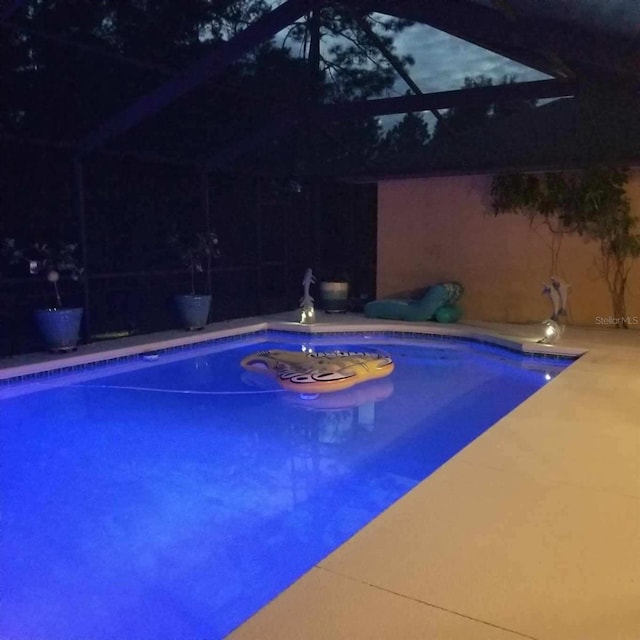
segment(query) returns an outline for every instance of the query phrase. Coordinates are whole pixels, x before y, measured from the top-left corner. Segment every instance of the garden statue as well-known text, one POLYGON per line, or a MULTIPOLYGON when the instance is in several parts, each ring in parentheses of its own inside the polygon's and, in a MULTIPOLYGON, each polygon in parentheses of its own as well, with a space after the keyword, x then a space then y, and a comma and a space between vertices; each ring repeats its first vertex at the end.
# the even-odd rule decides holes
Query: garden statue
POLYGON ((300 324, 311 324, 315 322, 314 300, 311 296, 309 291, 311 284, 315 283, 315 278, 310 267, 306 269, 302 282, 303 286, 303 295, 300 301, 301 314, 300 319, 300 324))
POLYGON ((567 316, 567 302, 570 285, 563 280, 555 276, 551 276, 550 283, 544 284, 542 293, 548 295, 551 301, 553 308, 553 314, 551 315, 551 319, 557 322, 560 320, 560 316, 567 316))
POLYGON ((545 343, 552 343, 559 339, 564 331, 564 323, 561 324, 561 316, 567 317, 567 302, 570 285, 563 280, 555 276, 551 276, 549 284, 544 284, 542 293, 548 295, 553 307, 553 312, 549 319, 543 321, 544 333, 542 339, 538 342, 545 343))

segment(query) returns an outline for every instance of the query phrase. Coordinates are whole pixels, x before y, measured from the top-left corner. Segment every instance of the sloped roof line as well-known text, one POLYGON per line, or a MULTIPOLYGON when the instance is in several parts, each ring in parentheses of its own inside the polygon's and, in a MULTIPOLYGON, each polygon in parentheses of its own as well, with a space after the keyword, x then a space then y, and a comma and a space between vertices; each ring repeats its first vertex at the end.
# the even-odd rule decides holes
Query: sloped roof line
POLYGON ((88 153, 105 144, 109 139, 130 129, 147 118, 157 113, 180 97, 200 86, 204 81, 221 72, 240 56, 293 22, 315 5, 315 0, 288 0, 267 14, 204 57, 188 67, 183 73, 165 82, 101 124, 80 142, 79 147, 80 153, 88 153))
POLYGON ((629 55, 627 48, 628 39, 615 37, 604 29, 596 32, 575 24, 570 24, 532 13, 518 15, 518 20, 509 19, 501 10, 481 5, 471 0, 448 0, 444 2, 436 0, 358 0, 358 5, 367 11, 373 11, 426 24, 445 32, 555 77, 566 77, 568 70, 581 76, 604 79, 616 78, 618 82, 638 85, 638 71, 640 64, 635 57, 629 55))
POLYGON ((368 11, 373 11, 427 25, 486 50, 490 51, 553 77, 565 77, 565 69, 544 53, 524 42, 517 23, 498 10, 478 5, 471 0, 448 0, 444 2, 429 0, 362 0, 358 2, 368 11))

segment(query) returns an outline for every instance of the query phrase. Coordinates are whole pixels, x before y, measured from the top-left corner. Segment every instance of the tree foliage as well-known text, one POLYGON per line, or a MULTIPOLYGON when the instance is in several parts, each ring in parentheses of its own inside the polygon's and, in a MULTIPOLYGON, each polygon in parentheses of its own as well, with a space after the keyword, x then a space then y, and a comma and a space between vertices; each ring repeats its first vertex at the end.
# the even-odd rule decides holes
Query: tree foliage
MULTIPOLYGON (((30 0, 16 15, 11 29, 3 30, 1 49, 7 92, 3 92, 0 129, 11 135, 71 145, 149 92, 158 88, 273 8, 267 0, 238 0, 227 2, 209 0, 181 3, 159 0, 99 0, 79 10, 75 3, 30 0)), ((318 74, 310 73, 307 63, 310 53, 312 13, 302 17, 284 36, 262 43, 230 65, 228 69, 187 96, 126 134, 122 146, 161 157, 168 150, 185 161, 200 161, 202 155, 230 143, 308 99, 312 75, 317 84, 313 95, 322 102, 379 96, 391 89, 397 76, 379 47, 394 53, 394 38, 410 22, 377 15, 359 14, 349 3, 324 7, 317 13, 321 42, 318 74)), ((373 156, 381 137, 377 120, 368 116, 352 123, 322 123, 329 137, 341 141, 333 147, 342 155, 347 148, 359 158, 373 156)), ((331 143, 317 141, 325 156, 331 143)), ((405 66, 413 63, 411 56, 398 57, 405 66)))
POLYGON ((600 255, 597 266, 609 289, 614 315, 619 321, 616 326, 628 327, 625 298, 627 279, 635 259, 640 255, 640 233, 638 227, 638 218, 632 214, 630 202, 625 189, 628 179, 628 170, 619 168, 593 167, 579 172, 563 173, 549 173, 541 175, 521 174, 495 176, 492 185, 492 205, 495 214, 515 213, 527 216, 530 221, 542 219, 555 234, 575 233, 598 243, 600 255))
MULTIPOLYGON (((451 108, 443 114, 442 121, 437 122, 433 136, 434 141, 446 140, 452 134, 463 134, 486 125, 492 120, 498 120, 505 119, 515 114, 529 111, 535 108, 537 101, 520 99, 496 101, 490 99, 484 102, 451 108)), ((472 77, 465 77, 462 89, 470 89, 494 86, 493 79, 482 74, 472 77)), ((511 76, 504 76, 497 84, 502 85, 515 83, 515 78, 511 76)))
POLYGON ((381 153, 393 156, 404 154, 415 156, 424 153, 430 140, 430 136, 429 127, 420 113, 407 113, 402 119, 386 132, 381 142, 381 153))
MULTIPOLYGON (((359 14, 345 2, 340 5, 322 8, 318 14, 320 42, 319 72, 324 84, 322 99, 328 101, 371 98, 382 94, 392 88, 396 78, 395 72, 380 50, 380 45, 395 55, 394 38, 412 22, 380 15, 359 14)), ((308 59, 311 42, 311 23, 308 15, 291 26, 282 42, 282 47, 289 47, 294 54, 308 59)), ((411 66, 414 62, 411 56, 395 56, 403 65, 411 66)))
POLYGON ((202 0, 186 3, 177 3, 166 0, 104 0, 82 4, 82 10, 73 2, 50 2, 30 0, 10 28, 2 31, 3 70, 8 90, 3 97, 7 104, 2 111, 1 126, 13 133, 47 138, 72 140, 136 99, 169 79, 269 8, 269 4, 261 0, 238 0, 229 4, 202 0))

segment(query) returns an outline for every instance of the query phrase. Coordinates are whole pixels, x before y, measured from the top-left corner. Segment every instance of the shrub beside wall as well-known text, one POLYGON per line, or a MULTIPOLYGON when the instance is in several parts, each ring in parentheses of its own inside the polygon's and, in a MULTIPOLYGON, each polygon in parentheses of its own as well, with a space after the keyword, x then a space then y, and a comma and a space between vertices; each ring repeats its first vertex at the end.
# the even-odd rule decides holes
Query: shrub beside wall
MULTIPOLYGON (((378 237, 377 296, 384 297, 446 279, 457 279, 465 285, 465 294, 461 302, 467 320, 526 323, 540 321, 549 316, 551 305, 541 291, 550 274, 553 235, 543 228, 532 228, 526 218, 515 216, 494 217, 491 205, 491 176, 476 175, 387 181, 378 184, 378 237)), ((610 325, 614 319, 609 292, 597 269, 599 245, 571 233, 564 238, 558 256, 557 273, 572 285, 569 301, 568 323, 587 326, 610 325)), ((630 328, 639 329, 633 318, 640 320, 640 265, 636 259, 627 283, 627 316, 631 319, 630 328)), ((633 214, 640 212, 640 171, 632 169, 627 189, 633 214)))

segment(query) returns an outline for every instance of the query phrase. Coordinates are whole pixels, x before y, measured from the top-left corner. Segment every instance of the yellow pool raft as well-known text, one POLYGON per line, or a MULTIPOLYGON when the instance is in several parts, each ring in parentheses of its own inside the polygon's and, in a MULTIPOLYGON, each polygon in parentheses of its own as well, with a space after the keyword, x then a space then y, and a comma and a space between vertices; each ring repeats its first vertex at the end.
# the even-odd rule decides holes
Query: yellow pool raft
POLYGON ((316 352, 304 352, 280 350, 267 350, 248 355, 240 363, 247 370, 271 374, 284 389, 303 394, 318 394, 343 390, 368 380, 386 377, 394 370, 394 363, 387 354, 372 352, 346 351, 316 352))

